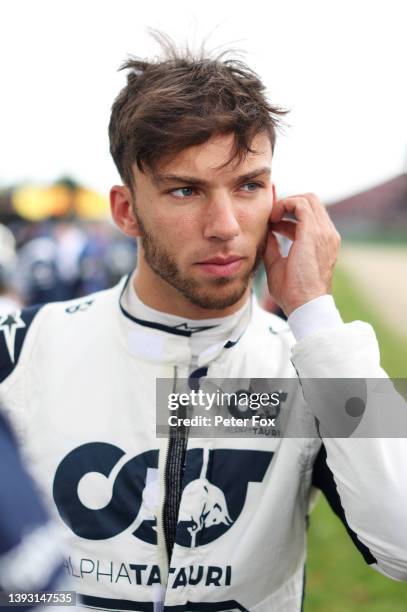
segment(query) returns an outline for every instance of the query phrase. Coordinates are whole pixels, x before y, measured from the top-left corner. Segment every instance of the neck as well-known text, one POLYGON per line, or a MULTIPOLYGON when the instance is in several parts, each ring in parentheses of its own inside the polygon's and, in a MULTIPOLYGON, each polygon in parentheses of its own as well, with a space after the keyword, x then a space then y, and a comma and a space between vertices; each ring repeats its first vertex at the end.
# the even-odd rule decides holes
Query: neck
POLYGON ((139 261, 133 280, 133 286, 140 300, 147 306, 158 311, 183 317, 195 320, 224 317, 233 314, 239 310, 245 303, 249 299, 251 286, 249 285, 241 298, 235 303, 230 306, 223 309, 210 309, 204 308, 193 303, 163 279, 153 272, 145 262, 143 266, 139 261))

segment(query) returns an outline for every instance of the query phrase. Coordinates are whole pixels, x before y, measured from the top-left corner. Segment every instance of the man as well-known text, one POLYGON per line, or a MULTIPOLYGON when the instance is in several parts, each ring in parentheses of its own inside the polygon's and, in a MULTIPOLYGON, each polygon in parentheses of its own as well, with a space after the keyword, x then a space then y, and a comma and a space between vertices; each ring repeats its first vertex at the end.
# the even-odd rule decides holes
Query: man
POLYGON ((174 435, 156 438, 156 379, 170 379, 176 392, 187 378, 194 389, 209 379, 269 379, 300 378, 307 399, 307 378, 382 376, 374 331, 365 323, 344 324, 329 292, 340 239, 319 199, 310 193, 278 201, 271 174, 276 125, 281 112, 267 101, 260 78, 241 62, 181 55, 168 46, 166 59, 127 61, 128 82, 113 105, 109 131, 111 151, 124 183, 111 189, 112 218, 122 231, 138 240, 138 263, 134 274, 114 288, 70 303, 52 304, 15 315, 4 332, 1 363, 3 401, 22 439, 34 475, 55 507, 71 541, 65 567, 87 607, 114 610, 242 610, 297 612, 302 606, 307 520, 313 483, 324 490, 369 565, 398 581, 407 579, 406 488, 401 486, 405 465, 403 440, 331 438, 322 434, 330 427, 323 411, 313 415, 311 402, 296 403, 290 414, 304 436, 273 438, 197 438, 174 435), (261 310, 250 293, 252 273, 264 259, 270 291, 288 317, 288 323, 261 310), (287 259, 280 256, 275 232, 290 238, 294 242, 287 259))

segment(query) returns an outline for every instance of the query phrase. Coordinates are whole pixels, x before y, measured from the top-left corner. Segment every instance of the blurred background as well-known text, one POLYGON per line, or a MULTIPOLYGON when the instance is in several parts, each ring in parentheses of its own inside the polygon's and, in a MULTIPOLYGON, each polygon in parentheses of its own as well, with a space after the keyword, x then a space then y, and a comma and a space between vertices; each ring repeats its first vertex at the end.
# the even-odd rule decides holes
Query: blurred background
MULTIPOLYGON (((312 190, 325 202, 344 240, 335 277, 334 296, 345 321, 359 319, 373 323, 382 349, 382 365, 392 377, 407 377, 407 133, 406 40, 407 6, 404 0, 351 0, 262 1, 250 5, 242 0, 223 0, 214 11, 199 2, 157 0, 146 5, 132 0, 100 1, 15 0, 1 6, 0 70, 1 84, 0 128, 0 315, 23 305, 75 297, 110 286, 135 265, 136 246, 114 228, 109 218, 107 197, 110 187, 119 180, 109 154, 107 132, 111 104, 125 81, 125 75, 116 71, 129 54, 152 57, 160 51, 145 29, 149 26, 163 30, 179 42, 198 47, 204 38, 208 49, 231 47, 245 52, 244 58, 263 78, 273 102, 291 110, 275 150, 273 176, 279 198, 312 190)), ((340 524, 322 499, 311 516, 305 607, 306 612, 407 611, 407 585, 390 581, 367 567, 340 524)), ((259 280, 258 290, 267 307, 274 307, 259 280)))

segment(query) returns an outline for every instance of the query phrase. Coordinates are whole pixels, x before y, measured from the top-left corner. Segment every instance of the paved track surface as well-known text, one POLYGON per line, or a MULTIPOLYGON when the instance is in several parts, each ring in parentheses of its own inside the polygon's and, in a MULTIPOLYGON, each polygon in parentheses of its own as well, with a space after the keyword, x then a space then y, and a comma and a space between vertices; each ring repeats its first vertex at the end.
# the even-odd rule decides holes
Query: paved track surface
POLYGON ((342 245, 339 262, 349 276, 383 321, 397 333, 407 338, 407 247, 398 246, 350 245, 342 245))

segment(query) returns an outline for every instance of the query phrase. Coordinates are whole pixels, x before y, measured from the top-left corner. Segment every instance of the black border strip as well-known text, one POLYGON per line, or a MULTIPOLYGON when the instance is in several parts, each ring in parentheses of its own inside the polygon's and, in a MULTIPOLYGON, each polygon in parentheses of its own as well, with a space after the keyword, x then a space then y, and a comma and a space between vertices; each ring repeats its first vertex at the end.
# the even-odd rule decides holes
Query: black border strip
MULTIPOLYGON (((78 593, 81 601, 84 605, 91 608, 109 610, 125 610, 137 612, 153 612, 154 608, 154 603, 150 602, 140 602, 128 600, 97 597, 96 596, 82 595, 78 593)), ((184 604, 173 606, 165 606, 164 610, 170 612, 249 612, 246 608, 234 600, 228 600, 228 601, 209 603, 188 602, 184 604)))

